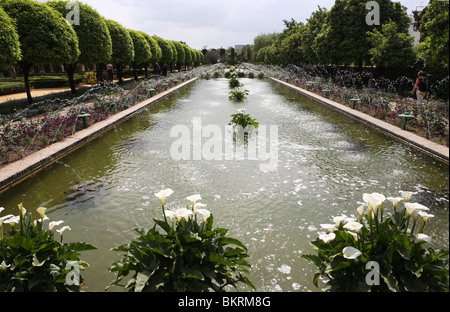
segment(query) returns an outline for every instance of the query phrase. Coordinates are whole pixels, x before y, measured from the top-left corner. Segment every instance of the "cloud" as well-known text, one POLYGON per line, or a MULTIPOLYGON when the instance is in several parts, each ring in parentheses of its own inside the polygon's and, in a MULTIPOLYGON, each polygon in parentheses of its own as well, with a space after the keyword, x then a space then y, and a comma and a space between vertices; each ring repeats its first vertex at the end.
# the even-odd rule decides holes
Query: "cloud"
MULTIPOLYGON (((93 7, 104 17, 118 22, 127 28, 143 31, 151 35, 155 34, 166 39, 183 41, 195 49, 200 49, 205 46, 212 48, 228 47, 238 44, 252 44, 255 37, 262 33, 280 32, 284 29, 283 19, 289 20, 293 18, 298 21, 306 22, 312 12, 316 11, 318 6, 330 9, 334 4, 334 0, 318 0, 314 1, 292 0, 164 0, 81 0, 93 7)), ((408 7, 410 12, 418 6, 427 5, 429 1, 411 0, 402 0, 401 3, 408 7)), ((45 3, 47 0, 38 0, 45 3)))

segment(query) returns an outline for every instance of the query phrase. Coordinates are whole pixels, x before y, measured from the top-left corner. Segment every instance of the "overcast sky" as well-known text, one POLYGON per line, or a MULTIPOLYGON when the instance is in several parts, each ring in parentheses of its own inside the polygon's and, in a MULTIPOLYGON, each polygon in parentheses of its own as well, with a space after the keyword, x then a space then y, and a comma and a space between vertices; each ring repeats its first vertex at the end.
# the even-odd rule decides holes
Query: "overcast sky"
MULTIPOLYGON (((252 44, 255 37, 262 33, 282 32, 284 26, 282 21, 293 18, 297 21, 305 22, 319 6, 329 9, 333 6, 335 0, 315 0, 311 1, 297 0, 149 0, 81 0, 93 7, 104 17, 118 22, 128 28, 143 31, 151 35, 157 35, 165 39, 184 41, 194 49, 227 47, 239 44, 252 44)), ((418 6, 426 6, 429 0, 400 0, 401 4, 407 7, 409 13, 418 6)))

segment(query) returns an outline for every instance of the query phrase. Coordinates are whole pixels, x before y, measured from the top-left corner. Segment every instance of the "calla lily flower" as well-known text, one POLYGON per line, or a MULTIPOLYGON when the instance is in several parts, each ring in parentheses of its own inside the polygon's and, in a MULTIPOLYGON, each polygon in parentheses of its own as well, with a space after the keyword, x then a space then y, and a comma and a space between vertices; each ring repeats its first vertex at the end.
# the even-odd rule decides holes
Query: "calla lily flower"
POLYGON ((341 216, 335 217, 334 216, 333 220, 336 224, 339 228, 339 226, 341 223, 342 222, 348 217, 344 215, 341 216))
POLYGON ((433 214, 429 214, 424 211, 420 210, 419 212, 418 210, 418 215, 421 217, 424 222, 427 222, 429 218, 435 217, 434 216, 433 214))
POLYGON ((8 222, 4 222, 4 221, 13 217, 15 216, 11 214, 10 215, 6 215, 6 216, 0 218, 0 228, 3 223, 7 223, 8 222))
POLYGON ((408 202, 410 200, 411 196, 417 194, 417 192, 401 191, 400 192, 401 196, 403 196, 405 202, 408 202))
POLYGON ((333 240, 335 239, 336 235, 337 234, 331 233, 327 234, 322 234, 319 236, 319 240, 320 239, 326 243, 328 243, 333 240))
POLYGON ((361 229, 364 226, 361 223, 357 222, 350 222, 344 225, 344 229, 351 230, 349 231, 354 231, 358 233, 361 229))
POLYGON ((37 222, 43 223, 42 222, 50 219, 46 216, 45 215, 43 219, 38 219, 33 221, 33 225, 36 227, 37 226, 37 222))
POLYGON ((366 207, 365 205, 361 205, 361 206, 357 208, 357 211, 359 215, 359 217, 362 217, 364 213, 365 207, 366 207))
POLYGON ((165 205, 165 201, 166 197, 169 197, 174 192, 173 190, 169 188, 161 191, 153 195, 160 199, 161 206, 163 206, 165 205))
POLYGON ((206 222, 208 218, 209 218, 211 214, 210 211, 209 211, 205 209, 198 209, 194 212, 197 214, 201 216, 203 220, 203 222, 206 222))
POLYGON ((178 221, 179 223, 183 217, 187 222, 189 219, 189 217, 193 215, 193 212, 191 210, 184 208, 182 208, 175 211, 175 215, 178 221))
POLYGON ((345 247, 342 252, 343 252, 343 254, 344 258, 352 260, 357 258, 362 255, 362 252, 355 248, 351 247, 345 247))
POLYGON ((358 234, 350 231, 351 232, 346 232, 351 235, 352 235, 355 241, 358 241, 358 234))
POLYGON ((425 206, 418 203, 410 203, 406 202, 405 205, 405 207, 407 211, 407 216, 411 216, 416 210, 428 211, 429 209, 429 208, 425 206))
POLYGON ((3 262, 0 264, 0 272, 4 272, 12 265, 7 265, 5 261, 1 261, 3 262))
POLYGON ((398 203, 404 199, 403 197, 387 197, 387 201, 388 199, 391 203, 392 202, 394 209, 397 207, 398 203))
POLYGON ((175 221, 176 213, 173 211, 165 211, 165 216, 170 219, 173 224, 175 221))
POLYGON ((12 227, 15 224, 19 224, 20 222, 20 216, 13 216, 8 219, 4 220, 3 223, 10 224, 12 227))
POLYGON ((201 209, 205 209, 207 206, 207 204, 197 203, 194 205, 194 212, 195 214, 195 210, 201 209))
POLYGON ((200 195, 198 194, 194 195, 193 195, 186 198, 186 199, 192 204, 193 208, 196 203, 198 201, 202 199, 200 195))
POLYGON ((368 202, 369 208, 371 205, 375 214, 376 216, 378 212, 378 209, 383 203, 386 199, 387 198, 383 195, 379 193, 373 193, 371 194, 363 194, 363 199, 367 204, 368 202))
POLYGON ((432 238, 430 236, 423 234, 417 234, 416 237, 416 242, 423 242, 430 243, 432 242, 432 238))
POLYGON ((335 232, 333 231, 337 229, 337 228, 336 224, 321 224, 320 226, 324 229, 328 230, 330 232, 335 232))
POLYGON ((56 230, 59 234, 60 232, 61 237, 63 235, 64 231, 68 230, 69 231, 72 229, 68 226, 65 226, 63 227, 58 230, 56 230))
POLYGON ((41 207, 35 210, 38 212, 41 217, 41 219, 44 219, 46 210, 48 209, 44 207, 41 207))
POLYGON ((25 216, 26 212, 26 210, 23 206, 23 203, 19 204, 18 203, 18 208, 22 217, 25 216))
POLYGON ((49 223, 49 230, 51 231, 53 230, 54 226, 58 226, 62 224, 63 223, 65 222, 61 220, 62 221, 54 221, 49 223))
POLYGON ((4 207, 0 207, 0 213, 4 211, 6 209, 4 207))

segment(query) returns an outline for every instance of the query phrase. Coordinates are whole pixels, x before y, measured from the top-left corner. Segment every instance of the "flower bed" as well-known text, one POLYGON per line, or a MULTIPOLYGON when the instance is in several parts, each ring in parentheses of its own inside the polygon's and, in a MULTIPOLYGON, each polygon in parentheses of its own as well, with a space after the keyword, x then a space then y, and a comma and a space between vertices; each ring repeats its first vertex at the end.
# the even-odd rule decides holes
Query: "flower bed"
POLYGON ((276 78, 297 86, 358 110, 371 116, 385 121, 399 127, 403 126, 403 118, 398 115, 406 113, 411 113, 414 117, 408 124, 408 130, 441 145, 449 147, 449 122, 448 118, 449 104, 436 100, 428 100, 420 106, 414 99, 401 97, 395 90, 409 87, 407 82, 401 81, 394 83, 386 79, 372 80, 365 76, 340 77, 339 71, 335 73, 335 82, 325 78, 326 75, 317 71, 313 72, 291 65, 283 69, 279 67, 244 64, 243 67, 262 72, 267 76, 276 78), (365 84, 366 80, 371 82, 371 88, 365 84))

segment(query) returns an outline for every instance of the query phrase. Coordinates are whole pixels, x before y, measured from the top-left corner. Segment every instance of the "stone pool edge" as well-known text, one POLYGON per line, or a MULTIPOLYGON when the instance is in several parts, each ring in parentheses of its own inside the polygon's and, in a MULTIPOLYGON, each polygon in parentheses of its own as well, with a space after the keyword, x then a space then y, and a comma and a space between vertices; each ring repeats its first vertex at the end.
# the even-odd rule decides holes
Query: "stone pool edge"
POLYGON ((195 77, 172 88, 162 92, 150 98, 112 116, 105 120, 97 123, 84 130, 79 131, 60 142, 55 143, 20 160, 0 168, 0 193, 4 192, 25 180, 86 144, 102 135, 114 127, 139 113, 148 106, 172 93, 177 90, 197 80, 200 77, 195 77))
POLYGON ((273 81, 277 82, 297 91, 302 94, 317 101, 345 114, 350 117, 366 124, 387 135, 419 150, 449 165, 449 148, 438 144, 390 124, 353 109, 349 107, 301 88, 278 79, 270 77, 273 81))

